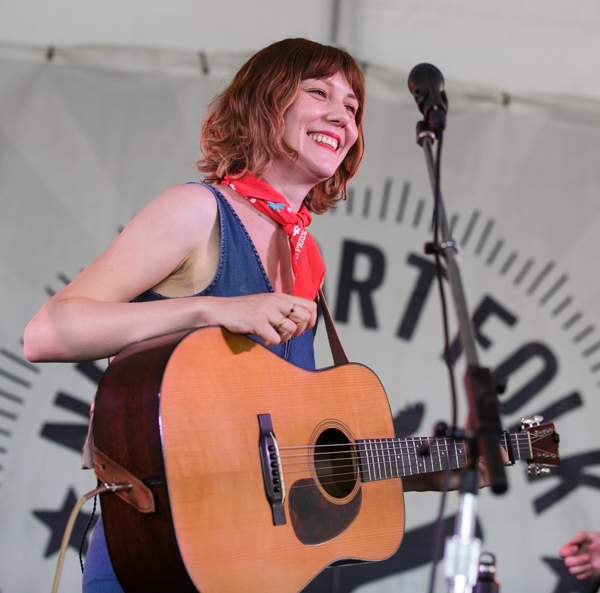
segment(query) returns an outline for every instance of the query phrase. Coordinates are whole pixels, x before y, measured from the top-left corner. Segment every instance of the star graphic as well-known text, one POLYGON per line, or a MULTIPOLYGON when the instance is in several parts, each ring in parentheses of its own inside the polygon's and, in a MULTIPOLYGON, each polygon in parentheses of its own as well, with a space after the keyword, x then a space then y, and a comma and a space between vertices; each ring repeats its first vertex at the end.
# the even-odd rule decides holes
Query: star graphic
POLYGON ((577 580, 574 576, 570 574, 562 559, 558 558, 543 557, 543 561, 557 574, 560 580, 552 593, 593 593, 597 591, 600 584, 598 580, 577 580))
MULTIPOLYGON (((36 510, 32 511, 35 517, 45 524, 51 531, 51 535, 44 553, 44 557, 47 558, 55 553, 59 551, 63 536, 70 514, 78 499, 73 488, 70 488, 64 501, 61 509, 56 511, 46 510, 36 510)), ((80 512, 76 520, 69 542, 69 546, 79 552, 79 551, 86 527, 92 515, 80 512)), ((83 547, 83 554, 87 553, 89 532, 96 522, 99 517, 95 516, 90 526, 90 529, 86 535, 83 547)))

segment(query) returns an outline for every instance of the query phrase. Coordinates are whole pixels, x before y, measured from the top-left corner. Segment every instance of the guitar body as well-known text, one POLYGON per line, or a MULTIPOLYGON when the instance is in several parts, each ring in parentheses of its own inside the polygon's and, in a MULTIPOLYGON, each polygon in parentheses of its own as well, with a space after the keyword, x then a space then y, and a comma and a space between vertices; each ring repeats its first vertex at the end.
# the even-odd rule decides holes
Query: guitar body
POLYGON ((332 435, 347 437, 350 444, 359 439, 388 438, 395 436, 387 397, 377 377, 363 365, 351 364, 310 372, 291 365, 249 339, 214 327, 138 343, 120 354, 107 369, 97 395, 95 417, 96 447, 152 487, 157 512, 144 515, 116 496, 102 496, 102 508, 109 551, 117 575, 126 593, 167 591, 213 593, 295 593, 307 585, 323 568, 340 559, 378 560, 391 556, 401 544, 404 522, 402 487, 400 478, 362 483, 355 463, 349 463, 349 481, 342 492, 329 488, 313 451, 324 451, 323 444, 332 435), (259 415, 269 415, 279 450, 285 495, 285 524, 274 525, 274 514, 266 493, 259 447, 259 415))

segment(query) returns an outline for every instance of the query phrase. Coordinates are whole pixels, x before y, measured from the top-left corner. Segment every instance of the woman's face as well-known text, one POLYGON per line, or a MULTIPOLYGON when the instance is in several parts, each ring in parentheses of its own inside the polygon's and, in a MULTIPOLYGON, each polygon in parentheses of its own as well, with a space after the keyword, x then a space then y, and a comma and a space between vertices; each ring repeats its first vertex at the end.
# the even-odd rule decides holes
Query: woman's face
POLYGON ((316 184, 330 178, 335 172, 359 136, 355 116, 360 103, 343 75, 339 72, 329 78, 321 79, 306 79, 301 82, 299 94, 283 115, 284 123, 284 133, 283 138, 286 144, 297 152, 298 158, 294 166, 294 172, 300 172, 316 184))

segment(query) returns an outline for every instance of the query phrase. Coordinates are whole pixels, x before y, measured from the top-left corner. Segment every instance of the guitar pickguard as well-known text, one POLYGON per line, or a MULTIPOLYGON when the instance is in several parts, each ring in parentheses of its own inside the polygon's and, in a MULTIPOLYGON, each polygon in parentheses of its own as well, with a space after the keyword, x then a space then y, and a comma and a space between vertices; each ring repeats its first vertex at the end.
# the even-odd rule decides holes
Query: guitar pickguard
POLYGON ((294 532, 299 541, 305 545, 314 546, 322 544, 334 539, 346 530, 355 520, 360 510, 362 499, 362 494, 359 488, 354 497, 346 504, 335 504, 326 499, 322 494, 314 479, 309 478, 295 481, 289 492, 289 510, 291 522, 294 532))

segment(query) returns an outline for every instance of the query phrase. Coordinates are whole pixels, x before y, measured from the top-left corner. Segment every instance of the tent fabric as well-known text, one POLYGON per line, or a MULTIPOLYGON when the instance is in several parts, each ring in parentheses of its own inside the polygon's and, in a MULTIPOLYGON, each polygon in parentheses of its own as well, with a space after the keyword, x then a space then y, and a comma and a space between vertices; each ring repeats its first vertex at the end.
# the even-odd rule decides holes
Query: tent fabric
MULTIPOLYGON (((40 49, 4 47, 0 53, 0 192, 3 208, 0 232, 1 321, 0 366, 0 589, 6 593, 44 590, 50 583, 69 507, 96 484, 92 474, 79 471, 79 447, 85 434, 87 410, 105 363, 31 365, 21 357, 22 329, 41 304, 98 255, 140 208, 170 185, 200 178, 194 167, 204 107, 244 55, 207 56, 208 73, 191 53, 98 48, 58 51, 50 61, 40 49)), ((596 434, 600 381, 600 275, 594 265, 600 221, 600 174, 595 162, 600 146, 600 104, 591 101, 504 95, 493 89, 449 83, 450 115, 443 151, 442 186, 454 235, 460 245, 461 268, 483 363, 509 382, 500 400, 503 424, 513 428, 521 416, 543 413, 560 431, 563 465, 546 478, 530 480, 522 463, 508 470, 511 491, 501 498, 482 491, 477 512, 485 549, 497 555, 499 581, 506 590, 569 592, 576 589, 556 556, 557 548, 580 529, 594 528, 600 483, 595 473, 600 457, 596 434)), ((450 416, 446 371, 442 363, 440 316, 430 259, 423 254, 432 208, 423 156, 413 137, 419 114, 405 86, 404 75, 374 67, 366 69, 369 93, 365 122, 367 151, 361 171, 351 183, 348 201, 315 220, 313 228, 328 267, 325 291, 349 358, 371 366, 386 388, 396 428, 402 436, 429 436, 433 424, 450 416)), ((439 494, 406 494, 406 544, 387 562, 338 570, 338 591, 381 592, 425 590, 430 564, 429 542, 439 503, 439 494)), ((67 557, 63 590, 78 591, 77 549, 91 507, 85 506, 67 557)), ((325 571, 307 591, 331 591, 332 571, 325 571)), ((316 349, 319 367, 331 364, 322 331, 316 349)), ((451 494, 445 512, 448 525, 457 511, 457 497, 451 494)), ((461 394, 460 413, 464 418, 467 403, 461 394)), ((437 591, 447 590, 440 576, 437 591)))

